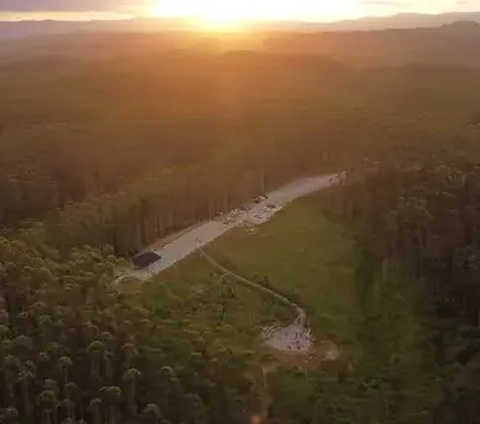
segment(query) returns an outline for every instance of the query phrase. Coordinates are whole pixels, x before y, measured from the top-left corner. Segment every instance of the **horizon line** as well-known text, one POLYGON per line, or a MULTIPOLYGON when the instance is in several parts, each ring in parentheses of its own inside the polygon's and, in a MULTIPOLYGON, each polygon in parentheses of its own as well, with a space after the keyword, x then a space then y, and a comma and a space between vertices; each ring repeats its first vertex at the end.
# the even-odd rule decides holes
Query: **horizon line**
MULTIPOLYGON (((188 20, 193 18, 190 16, 174 15, 168 16, 156 16, 137 14, 132 14, 109 12, 89 12, 71 13, 67 12, 49 13, 28 12, 26 17, 24 13, 19 16, 12 13, 0 14, 0 22, 5 23, 9 22, 13 23, 20 22, 79 22, 124 21, 145 19, 146 20, 188 20)), ((471 11, 429 12, 405 12, 385 14, 375 14, 361 15, 357 17, 341 17, 333 19, 324 20, 318 19, 313 20, 303 19, 277 19, 253 18, 248 20, 252 22, 299 22, 307 24, 325 24, 346 21, 356 21, 369 18, 378 19, 395 17, 412 15, 413 16, 435 16, 476 13, 480 13, 480 9, 471 11)))

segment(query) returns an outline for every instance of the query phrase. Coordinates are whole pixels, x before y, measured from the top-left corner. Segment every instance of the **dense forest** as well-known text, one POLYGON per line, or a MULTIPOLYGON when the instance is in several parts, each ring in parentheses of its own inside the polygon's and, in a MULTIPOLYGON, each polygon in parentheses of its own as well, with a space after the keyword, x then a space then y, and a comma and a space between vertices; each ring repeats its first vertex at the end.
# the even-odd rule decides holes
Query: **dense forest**
POLYGON ((299 422, 477 423, 479 415, 480 323, 478 193, 479 151, 476 137, 468 138, 463 135, 446 139, 403 140, 377 152, 371 151, 363 165, 351 169, 342 186, 323 194, 317 207, 333 220, 346 224, 354 232, 362 247, 361 259, 355 276, 358 286, 358 336, 361 341, 362 354, 358 356, 354 368, 348 375, 334 366, 325 366, 321 372, 285 370, 271 377, 273 396, 272 414, 281 422, 287 418, 299 422))
POLYGON ((472 70, 412 66, 355 71, 317 56, 297 56, 240 52, 221 55, 176 52, 161 57, 132 62, 121 60, 89 63, 66 69, 48 62, 37 69, 29 63, 18 70, 4 74, 0 82, 3 93, 0 182, 2 189, 0 216, 5 227, 28 226, 28 220, 43 219, 42 237, 62 251, 74 246, 111 244, 119 255, 131 255, 160 236, 204 218, 212 216, 299 175, 338 165, 342 161, 354 161, 366 151, 381 146, 388 133, 389 138, 435 137, 449 138, 463 124, 475 124, 479 119, 476 109, 480 87, 477 72, 472 70))
POLYGON ((273 391, 272 420, 284 423, 478 423, 479 409, 480 231, 479 198, 480 72, 473 68, 411 63, 400 58, 397 66, 356 68, 356 63, 336 63, 333 57, 265 51, 212 52, 207 45, 188 50, 164 51, 146 58, 125 50, 120 58, 30 58, 0 67, 0 337, 0 421, 9 423, 140 422, 187 424, 242 422, 246 412, 258 409, 258 401, 247 375, 254 353, 225 346, 207 328, 175 310, 143 307, 112 284, 119 257, 128 258, 148 244, 186 226, 227 211, 264 192, 300 176, 343 169, 348 173, 344 185, 331 191, 321 209, 355 230, 365 249, 360 276, 365 291, 379 274, 392 274, 413 292, 425 317, 424 343, 431 361, 415 384, 405 385, 401 376, 413 373, 407 357, 379 357, 365 375, 276 373, 272 387, 296 386, 298 380, 308 381, 311 390, 293 406, 287 401, 291 392, 273 391))
MULTIPOLYGON (((429 411, 434 421, 440 423, 454 422, 477 423, 480 413, 478 400, 480 375, 480 290, 478 274, 479 266, 479 207, 478 164, 479 152, 476 140, 451 139, 447 142, 417 144, 405 143, 392 149, 390 156, 383 156, 358 179, 358 175, 352 175, 352 181, 330 198, 330 212, 357 227, 365 248, 364 282, 371 290, 375 283, 374 270, 377 266, 385 274, 396 275, 413 291, 426 318, 424 349, 430 351, 431 365, 424 364, 423 374, 416 384, 427 386, 429 380, 438 380, 439 393, 428 392, 416 394, 418 402, 430 403, 429 411)), ((404 386, 392 384, 392 374, 386 380, 399 397, 409 398, 404 386)), ((395 366, 389 365, 391 371, 400 370, 404 358, 395 358, 395 366)))

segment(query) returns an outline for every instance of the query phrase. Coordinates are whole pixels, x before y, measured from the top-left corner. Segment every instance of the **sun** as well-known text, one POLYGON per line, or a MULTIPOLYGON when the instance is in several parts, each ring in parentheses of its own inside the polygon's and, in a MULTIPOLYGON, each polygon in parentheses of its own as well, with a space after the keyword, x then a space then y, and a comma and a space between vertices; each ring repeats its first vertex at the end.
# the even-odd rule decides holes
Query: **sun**
POLYGON ((241 4, 235 4, 232 8, 232 4, 223 0, 186 0, 175 2, 170 2, 163 0, 158 3, 153 5, 150 12, 152 16, 161 17, 182 17, 190 19, 198 25, 207 29, 219 30, 236 29, 243 26, 249 18, 247 11, 243 8, 241 4))
POLYGON ((358 16, 360 8, 360 0, 150 0, 153 2, 150 11, 151 15, 161 17, 182 17, 190 19, 195 23, 207 29, 223 29, 228 30, 240 28, 252 21, 273 20, 306 21, 317 22, 351 18, 358 16))

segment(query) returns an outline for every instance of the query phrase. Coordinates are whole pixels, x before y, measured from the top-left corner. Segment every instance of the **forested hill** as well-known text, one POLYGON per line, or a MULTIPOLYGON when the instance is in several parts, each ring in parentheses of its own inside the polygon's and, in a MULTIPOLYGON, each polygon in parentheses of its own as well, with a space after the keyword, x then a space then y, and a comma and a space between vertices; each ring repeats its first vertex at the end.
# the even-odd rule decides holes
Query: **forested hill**
POLYGON ((473 130, 478 118, 480 81, 477 70, 410 65, 359 70, 319 56, 251 52, 207 53, 200 49, 135 59, 126 54, 121 58, 99 61, 85 58, 82 62, 37 59, 4 67, 0 74, 1 100, 0 182, 2 189, 0 216, 5 227, 16 227, 27 219, 46 219, 45 236, 58 247, 64 248, 86 244, 98 246, 113 245, 117 254, 129 256, 160 236, 234 206, 250 197, 304 173, 316 172, 341 160, 356 160, 367 144, 376 149, 375 141, 386 138, 385 128, 390 128, 390 137, 421 137, 426 131, 444 139, 460 129, 464 135, 473 130), (176 201, 183 206, 171 210, 176 201))
POLYGON ((270 53, 322 55, 358 67, 366 67, 384 64, 391 65, 403 65, 407 63, 430 64, 438 64, 452 66, 480 66, 476 46, 480 39, 480 24, 475 21, 463 20, 432 28, 386 29, 371 31, 351 31, 339 32, 324 30, 282 29, 268 28, 245 33, 235 33, 225 34, 219 33, 197 32, 182 28, 175 30, 161 30, 150 32, 123 31, 119 30, 85 32, 73 30, 61 35, 38 36, 13 40, 0 40, 0 64, 22 61, 30 57, 65 57, 85 59, 90 57, 99 60, 124 56, 149 57, 166 51, 195 49, 218 53, 226 51, 246 50, 270 53))
POLYGON ((457 22, 436 28, 392 29, 373 31, 355 31, 342 33, 334 32, 305 33, 301 34, 277 33, 265 39, 264 43, 267 49, 282 52, 293 52, 303 54, 317 54, 329 56, 357 67, 368 67, 374 65, 402 65, 407 63, 428 64, 438 64, 448 66, 469 66, 478 67, 480 63, 474 47, 480 39, 480 24, 473 22, 457 22))
MULTIPOLYGON (((149 18, 144 17, 120 20, 67 21, 55 20, 48 20, 0 21, 0 39, 15 39, 29 37, 40 37, 58 34, 62 35, 79 32, 84 33, 109 33, 113 32, 136 33, 149 33, 185 30, 196 26, 189 19, 179 18, 149 18)), ((294 32, 339 31, 370 31, 388 29, 428 28, 451 24, 457 22, 480 22, 480 12, 463 12, 436 14, 406 13, 391 16, 377 17, 370 17, 326 23, 313 22, 307 23, 299 21, 259 21, 249 24, 249 30, 258 33, 271 31, 294 32)))

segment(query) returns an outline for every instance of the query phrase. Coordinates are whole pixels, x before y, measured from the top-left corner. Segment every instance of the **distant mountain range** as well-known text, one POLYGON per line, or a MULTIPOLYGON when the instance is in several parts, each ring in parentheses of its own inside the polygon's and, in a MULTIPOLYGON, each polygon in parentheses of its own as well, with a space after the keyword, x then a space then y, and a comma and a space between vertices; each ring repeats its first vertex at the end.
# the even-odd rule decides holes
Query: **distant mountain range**
MULTIPOLYGON (((0 21, 0 39, 15 39, 35 36, 90 32, 158 32, 174 30, 191 30, 192 26, 188 20, 182 19, 135 18, 130 20, 77 22, 71 21, 20 21, 16 22, 0 21)), ((447 25, 460 21, 480 23, 480 12, 470 12, 468 13, 452 13, 436 15, 416 14, 403 14, 387 17, 369 17, 353 20, 348 20, 330 23, 311 23, 284 21, 257 22, 251 25, 252 31, 294 31, 298 32, 327 31, 343 31, 397 29, 432 27, 447 25)))

